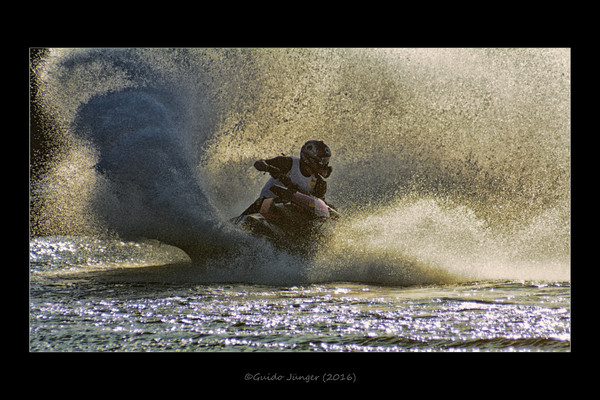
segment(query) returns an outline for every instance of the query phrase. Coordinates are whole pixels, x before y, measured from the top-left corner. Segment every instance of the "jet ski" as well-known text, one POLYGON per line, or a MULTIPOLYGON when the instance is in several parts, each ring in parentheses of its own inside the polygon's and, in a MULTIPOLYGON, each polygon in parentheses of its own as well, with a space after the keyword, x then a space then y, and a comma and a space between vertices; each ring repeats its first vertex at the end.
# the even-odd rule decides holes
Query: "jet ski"
POLYGON ((340 214, 334 207, 323 200, 303 191, 297 186, 293 184, 287 176, 274 172, 270 172, 273 177, 286 186, 274 185, 270 190, 278 197, 262 199, 259 212, 243 214, 230 220, 236 226, 255 235, 266 237, 276 245, 286 249, 305 253, 314 248, 314 244, 322 243, 328 239, 330 232, 329 221, 339 219, 340 214))

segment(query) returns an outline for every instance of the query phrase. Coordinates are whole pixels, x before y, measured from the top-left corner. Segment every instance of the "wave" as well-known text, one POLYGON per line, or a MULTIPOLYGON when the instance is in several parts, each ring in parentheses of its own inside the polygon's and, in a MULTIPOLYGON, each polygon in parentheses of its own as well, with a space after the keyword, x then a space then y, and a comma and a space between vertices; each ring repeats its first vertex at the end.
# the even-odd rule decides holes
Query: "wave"
MULTIPOLYGON (((53 151, 46 172, 32 178, 32 235, 104 235, 123 239, 150 238, 184 249, 196 263, 216 266, 213 271, 237 269, 240 279, 266 281, 276 264, 280 281, 350 280, 401 283, 524 276, 569 277, 570 244, 570 53, 563 49, 397 49, 388 51, 371 49, 54 49, 44 52, 34 67, 35 104, 46 121, 41 137, 53 151), (312 139, 323 139, 333 150, 328 199, 347 215, 332 243, 315 259, 305 262, 271 248, 268 244, 232 229, 226 222, 256 199, 266 178, 251 167, 254 160, 280 154, 297 155, 302 142, 312 139)), ((215 272, 214 279, 227 279, 225 272, 215 272)))

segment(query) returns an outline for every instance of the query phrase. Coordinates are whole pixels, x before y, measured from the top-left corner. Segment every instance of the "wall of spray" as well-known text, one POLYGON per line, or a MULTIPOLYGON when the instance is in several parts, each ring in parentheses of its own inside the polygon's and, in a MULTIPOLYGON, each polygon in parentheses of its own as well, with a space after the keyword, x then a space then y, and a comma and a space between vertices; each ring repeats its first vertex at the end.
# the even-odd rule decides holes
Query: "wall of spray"
POLYGON ((304 272, 311 280, 350 279, 401 282, 514 276, 525 270, 531 275, 569 275, 570 241, 570 51, 560 49, 79 49, 50 50, 34 68, 35 106, 45 118, 42 130, 55 150, 32 180, 32 235, 55 234, 141 236, 154 238, 199 254, 226 255, 242 243, 256 248, 254 241, 228 228, 226 220, 240 212, 255 199, 267 178, 252 168, 254 160, 281 154, 298 155, 300 146, 308 139, 323 139, 334 151, 327 199, 346 213, 335 243, 304 272))

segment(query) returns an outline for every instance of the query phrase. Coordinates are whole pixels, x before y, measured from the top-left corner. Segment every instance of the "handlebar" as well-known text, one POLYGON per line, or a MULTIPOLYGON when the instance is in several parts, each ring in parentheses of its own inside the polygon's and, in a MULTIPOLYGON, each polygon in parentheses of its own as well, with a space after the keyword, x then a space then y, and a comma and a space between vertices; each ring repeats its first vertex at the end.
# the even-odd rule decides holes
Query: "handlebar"
MULTIPOLYGON (((287 189, 296 191, 304 194, 309 196, 313 196, 313 195, 303 190, 297 185, 291 182, 291 179, 286 175, 281 173, 279 169, 273 166, 268 165, 268 167, 265 172, 269 173, 272 177, 280 182, 285 185, 287 189)), ((340 214, 336 207, 328 203, 324 199, 320 199, 332 210, 333 210, 332 217, 337 218, 340 214)))

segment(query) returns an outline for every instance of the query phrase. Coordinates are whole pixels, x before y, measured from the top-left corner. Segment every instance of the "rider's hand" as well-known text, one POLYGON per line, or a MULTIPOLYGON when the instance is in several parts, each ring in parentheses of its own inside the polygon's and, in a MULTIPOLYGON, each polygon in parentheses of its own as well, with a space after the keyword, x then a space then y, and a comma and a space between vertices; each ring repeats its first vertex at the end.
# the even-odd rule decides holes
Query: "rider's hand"
POLYGON ((284 175, 281 175, 276 178, 287 187, 290 188, 292 184, 292 182, 290 178, 288 176, 284 175))
POLYGON ((254 163, 255 170, 256 169, 259 171, 265 171, 267 166, 266 162, 263 160, 259 160, 254 163))

